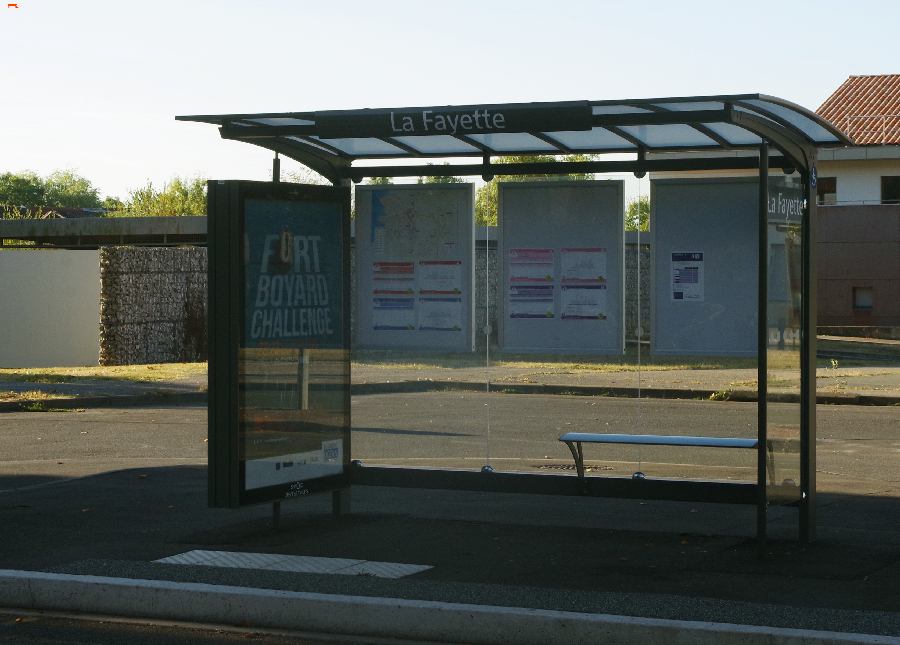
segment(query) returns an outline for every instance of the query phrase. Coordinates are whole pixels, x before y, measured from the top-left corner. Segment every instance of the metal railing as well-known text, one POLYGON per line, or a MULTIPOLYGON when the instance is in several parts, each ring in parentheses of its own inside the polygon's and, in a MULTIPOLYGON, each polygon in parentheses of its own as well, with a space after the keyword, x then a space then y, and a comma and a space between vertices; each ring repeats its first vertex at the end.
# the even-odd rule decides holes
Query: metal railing
POLYGON ((844 132, 856 140, 856 134, 880 134, 880 141, 881 145, 886 145, 888 133, 900 132, 900 127, 890 128, 887 127, 888 119, 893 119, 900 118, 900 114, 887 115, 875 114, 867 115, 852 115, 846 117, 846 128, 844 132), (855 129, 851 127, 851 120, 874 119, 880 122, 880 128, 871 129, 859 128, 855 129))

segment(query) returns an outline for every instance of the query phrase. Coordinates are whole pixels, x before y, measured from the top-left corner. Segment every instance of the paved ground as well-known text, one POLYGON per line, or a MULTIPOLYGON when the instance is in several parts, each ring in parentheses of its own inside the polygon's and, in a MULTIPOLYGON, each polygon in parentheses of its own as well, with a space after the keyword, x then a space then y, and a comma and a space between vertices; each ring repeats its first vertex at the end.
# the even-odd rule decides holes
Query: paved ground
MULTIPOLYGON (((796 542, 797 510, 770 508, 766 556, 759 559, 755 543, 755 508, 740 506, 363 487, 353 489, 353 515, 333 517, 328 496, 311 497, 284 506, 280 527, 273 527, 270 506, 236 510, 206 508, 205 405, 164 406, 150 388, 198 392, 205 384, 194 380, 191 384, 93 385, 91 396, 155 396, 156 405, 124 408, 86 408, 84 412, 4 413, 0 423, 0 569, 218 585, 421 603, 463 603, 480 607, 520 607, 572 616, 608 614, 650 620, 701 621, 781 629, 820 630, 900 637, 900 479, 893 464, 900 442, 894 435, 896 407, 819 406, 819 539, 809 546, 796 542), (306 556, 427 565, 431 568, 401 579, 156 563, 152 561, 196 550, 306 556)), ((427 392, 420 394, 366 394, 353 397, 357 444, 370 458, 385 439, 396 443, 392 451, 429 453, 428 442, 462 427, 447 414, 436 429, 401 425, 437 409, 452 397, 467 397, 476 409, 483 393, 427 392), (397 396, 414 409, 409 416, 396 416, 397 396), (390 425, 392 433, 365 432, 390 425)), ((755 404, 688 400, 647 403, 662 418, 679 414, 715 428, 752 417, 755 404)), ((695 371, 642 374, 642 384, 685 391, 738 389, 756 375, 742 371, 710 373, 695 371)), ((487 371, 493 382, 618 388, 635 374, 560 374, 550 370, 487 371)), ((511 432, 530 409, 583 406, 586 421, 590 402, 582 397, 495 395, 496 404, 513 408, 494 417, 496 433, 511 432)), ((900 393, 900 376, 890 367, 825 374, 824 384, 840 378, 840 391, 885 397, 900 393)), ((403 369, 354 368, 356 386, 423 379, 479 382, 486 369, 412 371, 403 369)), ((625 425, 635 401, 600 397, 606 419, 625 425)), ((525 436, 509 453, 510 460, 530 457, 547 438, 525 436)), ((629 469, 626 458, 603 461, 629 469)), ((689 623, 676 623, 691 633, 701 628, 689 623)), ((548 461, 564 464, 564 451, 548 461)))

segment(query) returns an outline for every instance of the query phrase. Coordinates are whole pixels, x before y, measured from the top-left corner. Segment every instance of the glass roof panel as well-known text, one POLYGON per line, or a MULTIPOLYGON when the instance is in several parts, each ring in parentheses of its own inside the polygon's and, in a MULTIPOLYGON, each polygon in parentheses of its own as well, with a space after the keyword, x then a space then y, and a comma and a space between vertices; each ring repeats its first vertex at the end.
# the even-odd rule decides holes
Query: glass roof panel
POLYGON ((690 126, 681 124, 671 124, 669 125, 637 126, 623 126, 619 128, 643 142, 651 148, 666 147, 719 146, 719 144, 690 126))
POLYGON ((615 114, 624 114, 645 113, 651 111, 646 109, 635 107, 628 105, 596 105, 592 107, 592 113, 596 115, 615 114))
POLYGON ((663 103, 657 104, 657 106, 670 111, 687 111, 710 110, 720 110, 724 109, 724 103, 716 101, 710 101, 706 102, 687 102, 683 103, 679 102, 663 103))
POLYGON ((736 146, 745 145, 758 145, 761 141, 761 137, 741 127, 730 124, 722 123, 704 124, 704 126, 724 138, 732 144, 736 146))
POLYGON ((336 154, 333 151, 318 145, 314 141, 307 139, 303 139, 295 137, 285 137, 285 140, 292 141, 302 144, 310 146, 328 153, 328 154, 332 155, 336 154))
POLYGON ((475 155, 481 155, 480 149, 457 138, 447 135, 437 135, 433 136, 413 137, 392 137, 398 141, 425 154, 462 154, 467 153, 475 155))
POLYGON ((500 152, 531 151, 538 151, 559 152, 559 149, 552 145, 534 137, 526 133, 507 133, 503 134, 471 134, 467 136, 493 150, 500 152))
POLYGON ((293 118, 272 117, 270 118, 261 118, 247 119, 247 121, 264 125, 275 126, 300 125, 315 125, 315 121, 293 118))
MULTIPOLYGON (((405 157, 410 156, 408 152, 379 139, 373 138, 353 138, 349 139, 320 139, 325 143, 334 147, 349 155, 391 155, 399 157, 405 157)), ((314 139, 319 139, 319 137, 311 137, 314 139)))
POLYGON ((838 141, 837 137, 826 129, 800 112, 795 111, 787 107, 763 100, 746 100, 745 103, 759 107, 766 110, 790 123, 795 127, 803 132, 814 141, 838 141))
POLYGON ((634 150, 636 145, 604 128, 594 128, 590 131, 571 131, 546 133, 550 136, 572 150, 600 150, 611 149, 634 150))

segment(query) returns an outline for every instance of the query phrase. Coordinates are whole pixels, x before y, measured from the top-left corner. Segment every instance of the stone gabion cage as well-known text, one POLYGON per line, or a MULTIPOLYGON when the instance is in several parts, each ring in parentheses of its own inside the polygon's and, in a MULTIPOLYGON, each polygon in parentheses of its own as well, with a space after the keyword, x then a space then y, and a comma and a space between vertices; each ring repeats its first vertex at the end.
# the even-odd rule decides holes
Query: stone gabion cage
POLYGON ((159 248, 139 247, 103 247, 100 254, 101 301, 100 306, 100 365, 113 365, 205 361, 207 356, 207 249, 198 247, 159 248))

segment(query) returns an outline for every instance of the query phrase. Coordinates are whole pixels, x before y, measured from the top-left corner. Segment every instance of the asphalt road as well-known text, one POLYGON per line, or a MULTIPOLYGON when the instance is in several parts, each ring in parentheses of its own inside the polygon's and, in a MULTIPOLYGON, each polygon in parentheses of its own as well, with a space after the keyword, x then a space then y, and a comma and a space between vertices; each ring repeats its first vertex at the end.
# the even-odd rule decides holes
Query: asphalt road
MULTIPOLYGON (((385 464, 478 468, 488 460, 495 469, 542 471, 572 468, 571 455, 557 437, 568 431, 590 431, 754 437, 756 421, 756 403, 680 400, 644 400, 639 407, 635 399, 571 396, 485 394, 481 392, 432 392, 415 394, 384 394, 353 397, 353 457, 368 465, 385 464)), ((89 409, 82 412, 0 413, 0 490, 26 486, 124 468, 206 464, 206 406, 200 405, 120 409, 89 409)), ((818 465, 820 490, 842 490, 847 486, 900 490, 900 471, 895 467, 900 451, 900 410, 894 407, 818 406, 818 465)), ((615 474, 629 474, 639 467, 648 475, 751 478, 755 457, 753 451, 655 447, 619 446, 588 446, 587 463, 615 474)))

